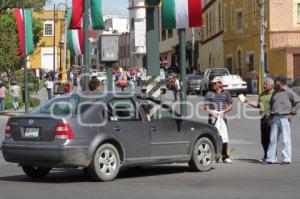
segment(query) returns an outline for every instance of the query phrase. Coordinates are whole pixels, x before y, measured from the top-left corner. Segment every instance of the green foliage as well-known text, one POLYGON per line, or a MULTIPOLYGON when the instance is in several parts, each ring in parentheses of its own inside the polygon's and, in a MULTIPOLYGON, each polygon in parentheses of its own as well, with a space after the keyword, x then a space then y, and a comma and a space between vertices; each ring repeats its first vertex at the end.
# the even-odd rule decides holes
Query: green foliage
POLYGON ((32 97, 30 97, 29 102, 29 106, 32 107, 38 107, 36 106, 40 105, 41 102, 40 99, 32 97))
POLYGON ((13 66, 18 62, 20 62, 21 58, 17 56, 18 46, 18 36, 17 29, 14 16, 13 16, 12 12, 8 12, 10 13, 0 15, 0 44, 1 42, 0 49, 0 70, 3 71, 7 70, 8 68, 13 66))
MULTIPOLYGON (((18 8, 22 7, 22 1, 20 0, 1 0, 0 5, 0 12, 5 11, 10 8, 15 8, 20 7, 18 8)), ((35 10, 40 10, 45 6, 46 2, 49 2, 49 0, 24 0, 25 7, 28 8, 33 8, 35 10)))
MULTIPOLYGON (((5 100, 5 108, 8 109, 13 109, 12 96, 10 95, 6 95, 5 100)), ((24 106, 24 102, 23 104, 21 97, 19 100, 19 107, 20 107, 24 106)))

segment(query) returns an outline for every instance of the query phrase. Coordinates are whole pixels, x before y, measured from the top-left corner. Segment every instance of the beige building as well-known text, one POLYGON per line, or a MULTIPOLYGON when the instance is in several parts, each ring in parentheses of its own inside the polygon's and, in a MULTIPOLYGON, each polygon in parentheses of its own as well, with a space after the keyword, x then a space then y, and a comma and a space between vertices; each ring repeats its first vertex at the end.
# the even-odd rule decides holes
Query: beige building
POLYGON ((41 12, 34 12, 32 17, 36 18, 41 19, 43 23, 43 31, 42 36, 40 41, 35 48, 34 53, 29 56, 29 64, 31 69, 36 69, 53 70, 55 64, 56 70, 60 69, 63 64, 64 42, 65 41, 64 37, 65 15, 65 11, 60 11, 56 12, 56 22, 53 21, 53 11, 43 11, 41 12), (55 48, 55 61, 53 58, 54 50, 55 48), (55 43, 54 40, 54 33, 55 35, 55 43), (54 27, 55 24, 55 28, 54 27), (54 32, 55 29, 55 33, 54 32))
MULTIPOLYGON (((289 78, 300 77, 300 0, 265 0, 265 9, 266 21, 265 26, 266 30, 265 43, 265 68, 268 69, 273 76, 280 74, 286 75, 289 78)), ((223 21, 224 25, 224 54, 225 66, 229 68, 234 73, 242 75, 245 79, 247 77, 247 73, 254 69, 258 72, 260 67, 260 45, 259 38, 260 32, 259 9, 258 0, 223 0, 223 13, 224 17, 223 21)))
POLYGON ((222 7, 223 3, 223 0, 202 0, 203 12, 203 19, 204 23, 201 32, 201 39, 199 47, 199 55, 200 71, 204 72, 203 71, 208 68, 213 67, 224 67, 224 55, 223 32, 223 11, 222 7))

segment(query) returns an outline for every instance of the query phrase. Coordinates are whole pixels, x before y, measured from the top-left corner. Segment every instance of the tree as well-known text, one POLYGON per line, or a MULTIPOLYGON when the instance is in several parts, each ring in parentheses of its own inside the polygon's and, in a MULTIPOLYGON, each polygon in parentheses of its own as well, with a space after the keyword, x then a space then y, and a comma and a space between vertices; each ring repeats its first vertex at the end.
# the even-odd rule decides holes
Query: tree
MULTIPOLYGON (((2 0, 2 2, 0 4, 0 12, 7 11, 9 9, 19 7, 19 8, 22 7, 22 1, 20 0, 2 0)), ((25 7, 30 8, 32 8, 37 11, 42 9, 49 0, 24 0, 25 6, 25 7)))
MULTIPOLYGON (((0 73, 5 72, 9 80, 11 80, 13 75, 15 71, 21 69, 24 65, 22 57, 17 57, 18 45, 18 34, 15 17, 11 9, 3 10, 0 16, 0 44, 1 42, 0 49, 0 73)), ((39 19, 33 18, 33 40, 35 46, 39 42, 42 35, 43 25, 42 21, 39 19)))

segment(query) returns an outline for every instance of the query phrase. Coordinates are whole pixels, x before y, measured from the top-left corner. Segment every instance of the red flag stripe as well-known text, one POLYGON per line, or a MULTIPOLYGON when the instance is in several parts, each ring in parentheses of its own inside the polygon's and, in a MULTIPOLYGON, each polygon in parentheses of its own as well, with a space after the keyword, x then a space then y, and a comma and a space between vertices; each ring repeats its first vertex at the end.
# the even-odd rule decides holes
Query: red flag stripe
POLYGON ((16 19, 17 26, 18 30, 19 41, 19 45, 18 56, 23 56, 25 52, 25 43, 24 38, 25 36, 23 24, 22 9, 15 9, 14 12, 16 19))
POLYGON ((83 12, 84 4, 84 0, 72 0, 72 14, 71 21, 69 27, 71 29, 78 29, 82 28, 82 22, 83 12))
POLYGON ((202 25, 202 9, 201 0, 188 0, 189 18, 189 27, 201 27, 202 25))
POLYGON ((84 54, 84 34, 83 29, 79 29, 78 31, 78 35, 79 43, 81 51, 81 54, 84 54))

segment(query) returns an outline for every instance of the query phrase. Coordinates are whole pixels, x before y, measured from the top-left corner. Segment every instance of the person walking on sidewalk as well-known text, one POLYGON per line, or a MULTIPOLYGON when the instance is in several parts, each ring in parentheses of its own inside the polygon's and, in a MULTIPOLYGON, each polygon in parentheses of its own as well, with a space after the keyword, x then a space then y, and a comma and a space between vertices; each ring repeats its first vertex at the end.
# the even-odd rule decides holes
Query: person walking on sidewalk
POLYGON ((264 83, 264 90, 260 95, 258 99, 258 102, 254 102, 250 101, 246 98, 245 102, 249 105, 254 108, 259 108, 261 117, 260 123, 261 135, 261 143, 263 148, 264 154, 263 158, 259 160, 262 162, 266 161, 268 148, 270 141, 270 133, 271 129, 270 120, 270 105, 269 107, 270 102, 273 92, 273 87, 274 83, 272 79, 266 79, 264 83))
POLYGON ((0 111, 5 111, 5 103, 6 91, 7 91, 5 87, 1 82, 0 84, 0 111))
POLYGON ((223 89, 222 84, 222 80, 220 77, 216 77, 210 82, 212 85, 213 91, 210 91, 206 94, 204 102, 204 108, 205 110, 209 115, 208 123, 212 125, 216 125, 218 119, 219 121, 219 118, 224 125, 225 123, 225 129, 226 131, 220 133, 222 137, 223 142, 222 153, 222 159, 224 163, 232 163, 232 161, 229 156, 228 151, 228 142, 227 125, 227 121, 226 114, 232 110, 233 106, 233 102, 231 96, 229 92, 223 89))
POLYGON ((130 78, 129 85, 130 89, 132 93, 135 93, 136 91, 136 81, 134 77, 133 76, 130 78))
POLYGON ((12 98, 13 106, 15 111, 19 109, 19 102, 20 94, 21 90, 20 92, 20 87, 18 86, 16 82, 12 82, 12 86, 10 90, 11 94, 12 94, 12 98))
POLYGON ((52 94, 54 86, 54 84, 51 76, 49 76, 46 80, 45 85, 47 92, 48 96, 48 100, 50 100, 52 98, 52 94))
POLYGON ((280 75, 275 78, 274 82, 275 86, 274 85, 275 90, 270 101, 270 111, 272 120, 271 129, 270 143, 268 148, 267 157, 265 164, 273 164, 277 162, 276 157, 278 137, 282 132, 283 141, 282 160, 282 164, 287 164, 291 163, 292 159, 291 158, 292 154, 291 145, 291 127, 290 123, 293 115, 295 115, 300 108, 300 97, 286 85, 288 79, 284 76, 280 75))

